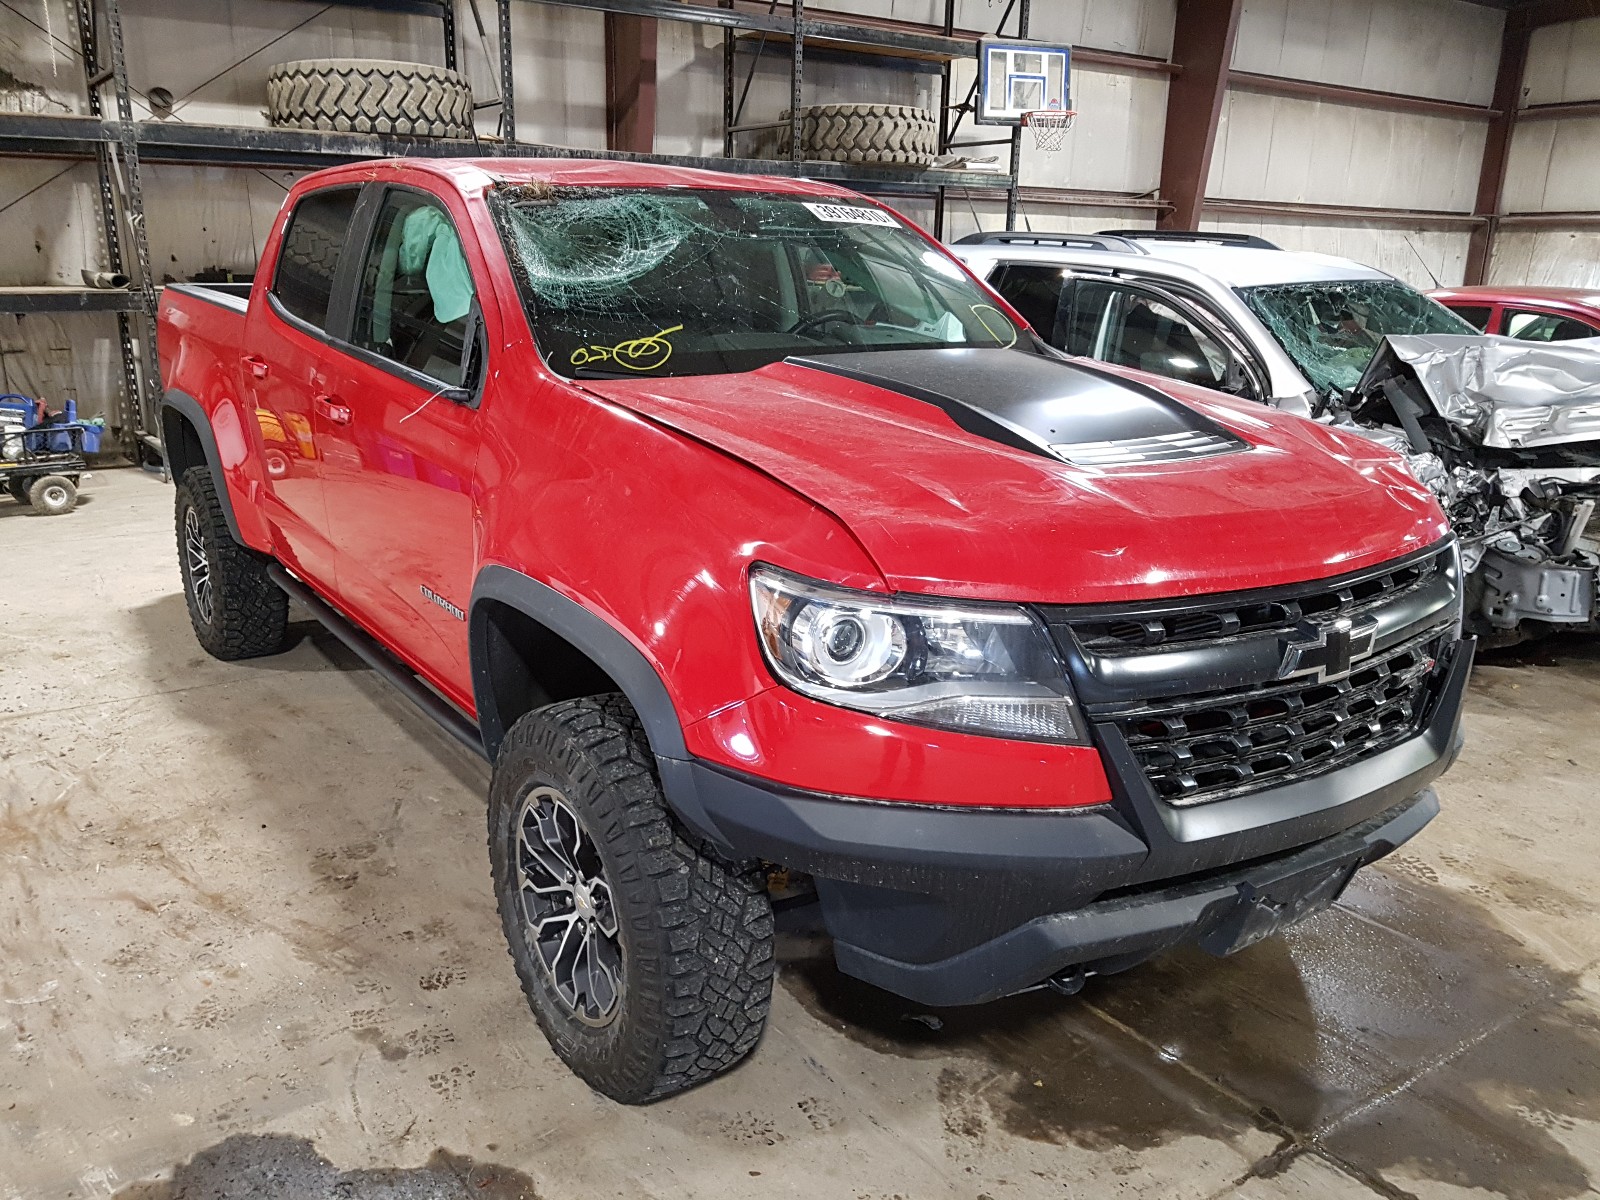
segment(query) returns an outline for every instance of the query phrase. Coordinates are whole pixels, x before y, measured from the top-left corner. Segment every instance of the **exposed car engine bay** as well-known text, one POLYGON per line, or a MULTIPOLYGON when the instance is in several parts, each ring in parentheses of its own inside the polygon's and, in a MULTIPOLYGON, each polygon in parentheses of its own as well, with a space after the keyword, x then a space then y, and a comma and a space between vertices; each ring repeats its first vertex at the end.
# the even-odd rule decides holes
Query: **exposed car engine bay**
POLYGON ((1326 401, 1318 418, 1380 442, 1404 455, 1414 475, 1434 491, 1459 537, 1467 585, 1465 627, 1493 647, 1513 644, 1553 628, 1596 628, 1596 586, 1600 547, 1586 533, 1600 495, 1600 353, 1594 341, 1543 345, 1485 336, 1416 335, 1387 337, 1356 385, 1326 401))

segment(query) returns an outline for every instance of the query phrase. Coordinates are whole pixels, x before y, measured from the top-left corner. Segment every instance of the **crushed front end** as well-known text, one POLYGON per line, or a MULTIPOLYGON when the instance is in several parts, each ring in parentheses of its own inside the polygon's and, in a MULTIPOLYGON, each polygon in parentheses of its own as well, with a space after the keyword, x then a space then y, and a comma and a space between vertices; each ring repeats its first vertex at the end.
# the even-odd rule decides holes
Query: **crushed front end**
POLYGON ((1387 338, 1356 385, 1332 406, 1326 418, 1404 454, 1413 474, 1434 492, 1459 538, 1466 577, 1465 627, 1492 645, 1509 645, 1545 628, 1600 629, 1595 595, 1600 561, 1587 530, 1600 494, 1600 352, 1589 346, 1534 345, 1502 338, 1432 335, 1387 338))

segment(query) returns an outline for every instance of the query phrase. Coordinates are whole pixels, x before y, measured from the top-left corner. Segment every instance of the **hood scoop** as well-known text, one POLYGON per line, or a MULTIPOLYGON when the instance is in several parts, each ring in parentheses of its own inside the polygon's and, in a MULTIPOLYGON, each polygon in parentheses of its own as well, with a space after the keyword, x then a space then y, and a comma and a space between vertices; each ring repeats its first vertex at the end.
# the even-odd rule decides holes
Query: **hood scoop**
POLYGON ((1015 449, 1083 467, 1101 469, 1171 463, 1248 450, 1251 445, 1220 425, 1156 389, 1080 363, 1009 349, 901 350, 831 354, 786 360, 794 365, 870 384, 938 407, 965 431, 1015 449))
POLYGON ((1246 449, 1247 445, 1232 435, 1196 431, 1114 441, 1051 444, 1050 449, 1058 456, 1075 465, 1089 467, 1110 467, 1169 462, 1206 457, 1246 449))

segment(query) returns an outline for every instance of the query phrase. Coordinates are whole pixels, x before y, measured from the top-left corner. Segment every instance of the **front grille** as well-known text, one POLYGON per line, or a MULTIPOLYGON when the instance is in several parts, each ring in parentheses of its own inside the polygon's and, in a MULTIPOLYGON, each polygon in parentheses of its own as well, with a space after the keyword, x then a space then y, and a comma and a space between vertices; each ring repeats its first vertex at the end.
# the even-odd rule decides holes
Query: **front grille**
POLYGON ((1330 771, 1385 749, 1417 734, 1429 714, 1436 676, 1435 665, 1448 634, 1437 629, 1362 662, 1348 678, 1324 682, 1297 680, 1177 697, 1119 713, 1114 719, 1154 791, 1171 805, 1184 806, 1221 799, 1330 771))
POLYGON ((1077 466, 1109 467, 1181 461, 1248 449, 1248 444, 1228 434, 1195 430, 1122 440, 1051 444, 1050 449, 1061 458, 1077 466))
POLYGON ((1137 653, 1152 649, 1254 634, 1288 634, 1307 619, 1321 623, 1358 615, 1370 609, 1396 601, 1430 583, 1451 552, 1445 551, 1331 586, 1320 584, 1276 590, 1270 595, 1244 596, 1212 603, 1184 603, 1152 606, 1146 611, 1070 620, 1073 637, 1083 649, 1100 654, 1137 653))

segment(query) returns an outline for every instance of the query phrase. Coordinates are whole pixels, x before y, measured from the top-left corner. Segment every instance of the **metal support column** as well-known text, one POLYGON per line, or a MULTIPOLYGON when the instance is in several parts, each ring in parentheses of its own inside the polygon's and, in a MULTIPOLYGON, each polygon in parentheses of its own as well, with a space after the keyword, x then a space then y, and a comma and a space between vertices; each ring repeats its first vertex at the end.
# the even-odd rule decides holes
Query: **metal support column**
POLYGON ((1161 195, 1172 207, 1158 219, 1162 229, 1192 230, 1198 228, 1242 9, 1242 0, 1178 0, 1175 23, 1173 59, 1182 69, 1169 86, 1160 183, 1161 195))
MULTIPOLYGON (((949 144, 952 139, 949 117, 951 93, 952 60, 946 58, 942 64, 940 88, 939 115, 939 127, 937 149, 940 156, 949 153, 949 144)), ((936 239, 945 240, 946 204, 947 189, 941 185, 935 193, 933 232, 936 239)), ((952 37, 954 30, 956 0, 945 0, 943 32, 946 37, 952 37)))
POLYGON ((458 50, 454 6, 454 0, 442 0, 441 8, 446 68, 456 71, 458 50))
MULTIPOLYGON (((120 274, 126 273, 119 226, 119 217, 114 185, 114 166, 111 146, 102 140, 95 146, 98 190, 107 271, 120 274)), ((116 315, 122 374, 122 392, 115 414, 114 424, 121 432, 129 450, 140 422, 138 416, 140 386, 136 352, 129 313, 120 310, 116 315)), ((79 45, 85 73, 89 111, 95 119, 104 116, 98 87, 101 83, 96 18, 92 0, 76 0, 79 45)))
MULTIPOLYGON (((723 157, 732 158, 734 150, 734 136, 733 127, 735 123, 734 102, 735 38, 735 29, 730 26, 723 29, 723 157)), ((733 0, 718 0, 718 7, 728 9, 733 8, 733 0)))
POLYGON ((803 81, 804 61, 804 0, 792 0, 792 55, 791 78, 790 129, 791 160, 797 163, 803 161, 802 128, 803 81))
POLYGON ((143 371, 143 385, 136 408, 135 432, 142 441, 159 449, 160 443, 154 432, 159 426, 153 418, 159 398, 160 379, 155 340, 157 300, 148 247, 142 192, 137 128, 134 124, 127 75, 123 33, 118 0, 104 0, 112 53, 112 82, 116 98, 123 190, 123 211, 137 266, 136 286, 139 290, 144 321, 139 338, 143 371))
POLYGON ((1471 234, 1463 281, 1470 286, 1486 283, 1493 256, 1493 244, 1498 228, 1511 143, 1522 99, 1523 83, 1532 31, 1526 18, 1518 10, 1506 13, 1496 82, 1492 103, 1498 114, 1488 123, 1473 214, 1486 218, 1471 234))
POLYGON ((499 39, 501 110, 501 136, 508 146, 515 144, 516 138, 511 6, 512 0, 497 0, 499 39))
MULTIPOLYGON (((1006 214, 1006 230, 1015 230, 1020 198, 1020 172, 1022 143, 1024 132, 1020 123, 1012 131, 1010 153, 1010 184, 1007 191, 1006 214)), ((1031 12, 1031 0, 1018 0, 1018 37, 1025 40, 1029 37, 1031 12)))

